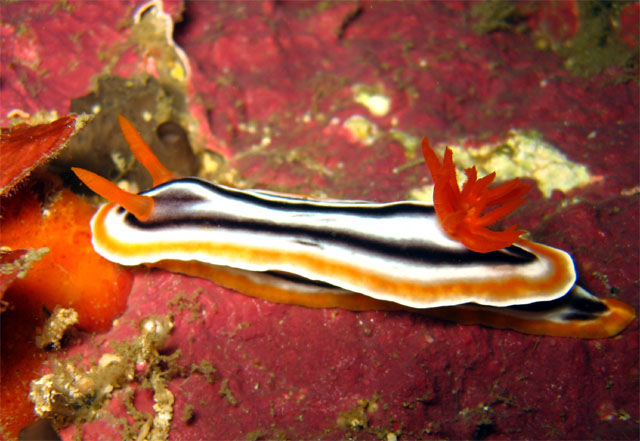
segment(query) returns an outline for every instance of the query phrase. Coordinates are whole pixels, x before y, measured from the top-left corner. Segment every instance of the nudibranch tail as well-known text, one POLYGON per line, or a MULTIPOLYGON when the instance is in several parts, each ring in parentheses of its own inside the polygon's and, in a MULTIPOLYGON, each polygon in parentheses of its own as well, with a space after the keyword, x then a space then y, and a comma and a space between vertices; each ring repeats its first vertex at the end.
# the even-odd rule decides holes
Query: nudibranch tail
POLYGON ((509 182, 489 189, 495 177, 495 172, 478 180, 475 166, 465 170, 467 178, 461 191, 458 185, 451 151, 447 146, 442 164, 425 137, 422 142, 422 150, 434 182, 434 207, 442 228, 449 237, 460 242, 472 251, 483 253, 500 250, 513 244, 523 232, 515 224, 503 231, 491 231, 487 227, 509 214, 525 202, 524 195, 529 191, 530 186, 515 179, 509 182), (497 207, 490 211, 483 213, 489 207, 497 207))
POLYGON ((90 171, 80 168, 73 167, 72 170, 83 183, 93 191, 108 200, 112 202, 120 205, 130 212, 139 220, 143 221, 148 219, 151 213, 154 203, 152 197, 126 192, 110 181, 90 171))
POLYGON ((129 145, 131 151, 139 162, 141 163, 150 174, 153 180, 154 187, 175 179, 174 174, 167 169, 158 159, 153 153, 147 143, 144 141, 139 133, 131 123, 123 115, 118 115, 119 123, 124 136, 129 145))
POLYGON ((541 302, 530 305, 499 308, 471 304, 423 310, 424 315, 465 324, 476 324, 502 329, 510 329, 529 334, 592 339, 608 338, 616 335, 624 330, 636 317, 635 310, 629 305, 616 299, 596 297, 576 284, 566 295, 553 301, 541 302))

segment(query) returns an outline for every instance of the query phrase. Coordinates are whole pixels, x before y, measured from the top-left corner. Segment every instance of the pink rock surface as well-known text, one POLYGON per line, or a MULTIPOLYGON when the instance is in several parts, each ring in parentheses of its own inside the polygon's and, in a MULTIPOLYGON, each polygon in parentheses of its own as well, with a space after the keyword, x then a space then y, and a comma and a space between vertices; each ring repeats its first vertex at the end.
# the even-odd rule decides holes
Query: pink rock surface
MULTIPOLYGON (((549 200, 536 195, 512 217, 538 241, 562 248, 573 254, 582 285, 599 296, 614 295, 638 308, 638 99, 636 82, 618 82, 615 69, 591 78, 575 78, 562 69, 562 61, 552 53, 535 51, 530 35, 496 32, 480 37, 469 28, 471 17, 467 3, 386 3, 189 2, 174 36, 192 61, 194 91, 205 127, 237 155, 231 162, 248 182, 292 192, 324 191, 328 196, 377 200, 403 199, 408 190, 429 181, 422 165, 394 174, 391 169, 406 163, 408 152, 386 135, 368 147, 354 142, 341 128, 342 121, 356 112, 375 122, 383 133, 394 126, 417 137, 428 135, 433 143, 468 138, 484 141, 502 137, 511 128, 537 129, 546 140, 603 179, 565 195, 557 192, 549 200), (392 102, 389 114, 376 117, 352 99, 351 87, 356 83, 380 87, 392 102), (265 125, 269 126, 271 143, 258 151, 249 149, 263 138, 265 125), (250 122, 258 131, 245 129, 250 122)), ((199 372, 170 382, 176 400, 170 439, 311 438, 341 438, 376 439, 392 432, 402 439, 431 438, 638 439, 638 322, 612 340, 590 341, 522 335, 518 333, 444 323, 406 313, 315 310, 267 303, 225 290, 207 281, 155 271, 138 273, 127 312, 94 353, 108 350, 109 343, 138 335, 133 325, 150 314, 174 312, 176 325, 164 352, 182 349, 181 365, 208 360, 218 369, 213 385, 199 372), (198 315, 166 306, 177 295, 194 296, 198 315), (223 379, 238 403, 234 406, 219 393, 223 379), (186 406, 193 406, 194 417, 186 423, 180 419, 186 406)), ((88 93, 90 76, 102 71, 106 62, 95 54, 97 48, 109 49, 128 38, 127 20, 139 3, 71 2, 68 10, 49 3, 2 4, 2 118, 10 108, 68 110, 69 99, 88 93)), ((113 439, 121 428, 103 420, 84 425, 85 439, 113 439)), ((116 63, 118 73, 136 72, 141 66, 136 55, 126 51, 116 63)), ((117 415, 125 415, 117 394, 108 408, 117 415)), ((147 390, 135 402, 149 410, 147 390)), ((92 341, 70 351, 90 351, 92 341)), ((171 3, 174 18, 181 4, 171 3)))

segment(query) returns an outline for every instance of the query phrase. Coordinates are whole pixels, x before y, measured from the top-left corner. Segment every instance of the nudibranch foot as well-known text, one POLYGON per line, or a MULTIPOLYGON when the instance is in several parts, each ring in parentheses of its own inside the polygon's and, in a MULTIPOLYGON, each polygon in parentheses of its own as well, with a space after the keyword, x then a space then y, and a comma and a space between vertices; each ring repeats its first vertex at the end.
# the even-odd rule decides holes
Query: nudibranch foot
POLYGON ((279 303, 299 305, 314 308, 338 308, 360 311, 376 310, 393 311, 410 310, 434 318, 470 325, 480 325, 531 334, 592 339, 611 337, 624 330, 635 317, 635 310, 625 303, 614 299, 601 299, 591 294, 578 285, 574 285, 564 296, 554 300, 526 305, 503 307, 493 307, 469 303, 461 305, 422 309, 407 307, 401 304, 376 299, 326 284, 283 273, 246 271, 222 266, 204 265, 198 261, 159 261, 152 266, 175 272, 210 279, 224 286, 252 296, 279 303))

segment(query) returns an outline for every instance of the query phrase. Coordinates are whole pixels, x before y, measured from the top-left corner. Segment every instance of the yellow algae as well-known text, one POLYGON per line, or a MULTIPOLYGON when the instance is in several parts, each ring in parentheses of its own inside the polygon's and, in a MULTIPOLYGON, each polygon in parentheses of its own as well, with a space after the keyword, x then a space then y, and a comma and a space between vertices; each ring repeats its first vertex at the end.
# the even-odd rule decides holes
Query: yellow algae
POLYGON ((588 184, 592 178, 586 166, 569 160, 566 155, 549 143, 543 140, 541 135, 533 131, 511 130, 503 142, 495 144, 487 144, 475 149, 463 149, 458 146, 451 146, 456 161, 456 165, 462 169, 475 165, 482 176, 495 171, 497 175, 496 181, 505 181, 520 177, 528 177, 536 180, 542 193, 548 198, 555 189, 566 193, 574 188, 588 184))
POLYGON ((408 133, 404 131, 393 128, 389 130, 389 134, 391 138, 401 144, 405 152, 406 157, 410 159, 416 157, 416 153, 420 150, 421 139, 408 133))
POLYGON ((190 68, 189 61, 184 51, 173 40, 174 23, 169 14, 164 11, 162 1, 152 0, 140 6, 134 15, 134 22, 132 38, 138 45, 140 51, 144 54, 146 64, 157 72, 162 82, 173 82, 183 85, 190 76, 190 68))
POLYGON ((343 123, 343 127, 345 127, 356 140, 365 145, 372 145, 377 139, 379 135, 379 131, 377 125, 363 116, 355 114, 349 117, 343 123))
POLYGON ((78 313, 72 308, 63 308, 59 306, 56 306, 47 320, 44 325, 41 334, 36 336, 36 345, 41 349, 46 347, 50 347, 55 350, 60 349, 60 343, 67 329, 78 322, 78 313))
MULTIPOLYGON (((544 140, 541 135, 534 131, 518 130, 511 130, 502 142, 482 145, 476 148, 468 149, 460 145, 450 144, 457 171, 457 179, 460 184, 467 180, 463 170, 476 165, 480 177, 496 171, 496 182, 507 181, 516 178, 530 178, 536 180, 540 190, 545 197, 550 197, 554 190, 559 190, 565 193, 573 189, 590 183, 592 177, 586 166, 572 161, 567 156, 552 145, 544 140)), ((423 189, 411 191, 411 197, 419 200, 428 201, 433 190, 423 189)), ((436 149, 441 158, 444 154, 445 144, 441 144, 436 149)))
POLYGON ((39 416, 51 419, 56 429, 72 423, 77 424, 93 420, 103 415, 106 402, 118 389, 122 389, 129 398, 124 401, 128 411, 135 421, 133 425, 124 424, 123 433, 136 434, 138 439, 155 440, 167 440, 173 415, 174 396, 168 388, 168 381, 172 378, 186 373, 177 363, 180 350, 171 355, 162 355, 158 352, 164 345, 174 327, 172 317, 152 315, 142 320, 139 327, 141 333, 129 341, 114 343, 113 352, 103 353, 97 362, 81 363, 78 357, 64 360, 54 358, 50 361, 53 372, 31 382, 30 400, 35 403, 34 410, 39 416), (137 410, 133 407, 132 396, 134 389, 128 384, 137 379, 142 388, 148 387, 153 390, 155 415, 151 415, 137 410), (142 371, 136 371, 136 365, 148 367, 142 371))
POLYGON ((352 87, 352 92, 354 96, 354 101, 366 107, 373 116, 384 116, 389 112, 391 104, 391 99, 382 93, 381 88, 372 86, 368 86, 360 84, 357 84, 352 87))
POLYGON ((433 204, 433 200, 434 186, 432 184, 421 187, 415 188, 409 191, 408 198, 410 200, 414 200, 423 202, 433 204))
MULTIPOLYGON (((44 247, 37 249, 30 248, 27 253, 12 262, 8 262, 0 265, 0 275, 9 274, 17 271, 17 277, 23 280, 26 276, 33 263, 41 260, 44 256, 50 252, 50 248, 44 247)), ((2 251, 11 251, 10 247, 2 247, 2 251)))

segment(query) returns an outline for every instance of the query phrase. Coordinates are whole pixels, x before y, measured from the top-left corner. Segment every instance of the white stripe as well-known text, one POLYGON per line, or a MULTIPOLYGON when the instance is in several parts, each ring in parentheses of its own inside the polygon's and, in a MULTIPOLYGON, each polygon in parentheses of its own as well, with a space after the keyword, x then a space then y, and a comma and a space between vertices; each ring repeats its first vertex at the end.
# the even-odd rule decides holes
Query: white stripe
MULTIPOLYGON (((376 274, 392 282, 410 282, 433 287, 445 283, 491 281, 514 277, 535 280, 545 280, 553 272, 552 263, 541 257, 529 263, 512 264, 470 263, 464 257, 468 252, 464 246, 448 238, 441 230, 435 216, 400 216, 366 217, 341 213, 320 213, 303 210, 308 201, 252 191, 232 190, 234 191, 288 204, 299 204, 302 209, 293 211, 269 208, 216 195, 199 185, 177 181, 160 189, 144 193, 150 196, 167 193, 167 189, 184 191, 207 199, 203 203, 165 207, 160 206, 158 197, 150 221, 154 221, 155 214, 173 210, 175 215, 186 218, 225 215, 244 222, 263 221, 294 228, 312 228, 339 233, 347 233, 378 240, 424 246, 448 253, 460 253, 460 262, 419 265, 406 259, 395 258, 337 242, 326 241, 316 238, 281 235, 214 227, 191 226, 171 227, 153 230, 133 227, 124 221, 125 214, 117 214, 117 209, 112 209, 105 218, 108 235, 131 246, 156 244, 160 241, 167 246, 154 255, 132 256, 112 251, 94 240, 94 248, 107 259, 127 265, 156 262, 160 260, 194 260, 252 271, 282 271, 296 274, 311 280, 320 280, 350 291, 364 294, 382 300, 394 301, 416 308, 444 306, 469 302, 475 302, 495 306, 503 306, 549 300, 562 296, 569 290, 575 281, 575 275, 562 286, 549 292, 530 293, 525 299, 488 302, 482 295, 472 296, 464 292, 450 292, 448 299, 431 302, 422 300, 400 299, 391 285, 388 290, 373 290, 327 274, 320 274, 294 261, 280 263, 247 261, 241 258, 229 258, 202 252, 178 252, 174 247, 182 243, 232 244, 285 253, 302 253, 355 266, 365 273, 376 274)), ((400 204, 378 204, 362 202, 310 202, 318 207, 365 207, 382 208, 400 204)), ((573 267, 571 257, 562 251, 554 250, 569 268, 573 267)))

